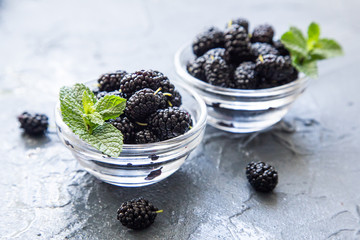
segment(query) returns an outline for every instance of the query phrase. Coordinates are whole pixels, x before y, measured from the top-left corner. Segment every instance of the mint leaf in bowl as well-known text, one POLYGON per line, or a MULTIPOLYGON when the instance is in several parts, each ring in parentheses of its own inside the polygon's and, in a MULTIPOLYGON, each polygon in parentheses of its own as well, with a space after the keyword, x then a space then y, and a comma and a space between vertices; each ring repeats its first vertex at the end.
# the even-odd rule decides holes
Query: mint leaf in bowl
POLYGON ((118 96, 106 96, 98 101, 93 92, 88 87, 83 84, 76 84, 72 87, 62 87, 60 91, 60 103, 61 113, 63 120, 75 134, 79 136, 83 140, 100 151, 112 157, 118 157, 122 151, 123 139, 122 133, 113 126, 105 121, 110 119, 114 119, 122 114, 126 105, 126 100, 118 96))
POLYGON ((339 43, 332 39, 320 38, 320 26, 316 23, 313 22, 308 26, 307 37, 306 39, 301 31, 301 30, 295 27, 290 27, 290 30, 284 33, 281 38, 281 41, 290 53, 292 61, 293 66, 299 71, 310 77, 317 77, 318 73, 317 66, 317 61, 343 55, 342 49, 339 43))

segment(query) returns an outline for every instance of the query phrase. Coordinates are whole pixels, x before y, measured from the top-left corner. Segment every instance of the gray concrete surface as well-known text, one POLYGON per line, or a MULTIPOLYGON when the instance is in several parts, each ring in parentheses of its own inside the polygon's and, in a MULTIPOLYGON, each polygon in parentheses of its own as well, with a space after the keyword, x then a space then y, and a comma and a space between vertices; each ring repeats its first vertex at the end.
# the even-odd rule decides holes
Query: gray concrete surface
POLYGON ((360 58, 360 2, 328 0, 263 1, 167 1, 163 0, 131 1, 104 0, 100 1, 44 0, 1 0, 0 5, 0 162, 0 239, 360 239, 360 166, 359 162, 360 122, 360 83, 358 74, 360 58), (60 86, 93 79, 104 72, 119 69, 133 70, 154 68, 174 77, 173 56, 178 47, 190 39, 205 26, 213 24, 222 27, 230 17, 242 16, 251 20, 251 26, 266 22, 274 24, 278 36, 292 24, 304 29, 312 19, 321 24, 323 36, 330 36, 340 41, 346 53, 345 57, 329 60, 320 64, 320 77, 313 82, 282 122, 267 132, 245 136, 228 134, 208 126, 203 143, 190 157, 180 170, 166 180, 152 186, 131 189, 115 187, 101 182, 82 170, 72 156, 60 143, 54 130, 53 109, 60 86), (153 226, 144 231, 136 232, 123 228, 116 219, 116 211, 121 202, 139 196, 147 197, 163 210, 153 226), (272 194, 258 194, 247 185, 244 168, 251 160, 263 160, 275 166, 279 173, 279 185, 272 194), (51 126, 46 137, 32 139, 21 133, 15 117, 24 110, 43 112, 50 116, 51 126))

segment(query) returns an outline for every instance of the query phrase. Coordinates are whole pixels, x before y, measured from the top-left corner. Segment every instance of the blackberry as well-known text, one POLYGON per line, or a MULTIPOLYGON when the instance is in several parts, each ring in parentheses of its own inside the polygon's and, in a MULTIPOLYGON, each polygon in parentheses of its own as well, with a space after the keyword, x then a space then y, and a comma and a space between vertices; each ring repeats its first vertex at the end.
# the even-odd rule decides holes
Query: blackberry
POLYGON ((267 43, 261 43, 258 42, 251 44, 251 52, 254 57, 255 61, 257 59, 259 55, 266 55, 268 54, 279 55, 279 51, 273 46, 267 43))
POLYGON ((163 212, 152 205, 149 201, 142 198, 137 198, 139 199, 134 199, 123 203, 120 207, 117 212, 117 218, 122 224, 124 226, 131 229, 138 230, 144 229, 150 226, 154 222, 158 212, 163 212))
POLYGON ((96 94, 96 98, 99 99, 108 95, 112 95, 122 97, 120 98, 125 98, 125 97, 123 93, 118 91, 119 90, 114 90, 116 91, 107 92, 105 91, 99 92, 96 94))
POLYGON ((257 79, 254 72, 255 64, 251 62, 242 62, 236 69, 234 75, 234 80, 233 84, 234 88, 243 89, 255 89, 257 86, 257 79))
POLYGON ((285 56, 289 56, 290 54, 289 52, 285 47, 280 40, 277 40, 273 42, 273 46, 277 49, 280 55, 285 56))
POLYGON ((276 170, 271 166, 263 162, 258 162, 256 163, 252 162, 247 165, 246 170, 246 175, 249 182, 254 189, 261 192, 269 192, 273 190, 276 186, 278 182, 278 174, 276 170))
POLYGON ((209 83, 213 85, 225 87, 231 82, 231 67, 227 64, 225 60, 220 57, 214 56, 210 57, 212 58, 207 59, 207 60, 204 65, 204 69, 206 78, 209 83))
POLYGON ((192 125, 192 121, 191 117, 189 113, 176 107, 170 107, 165 109, 160 109, 156 112, 150 116, 149 121, 148 119, 150 129, 158 136, 161 141, 176 137, 183 134, 189 130, 192 125))
POLYGON ((98 80, 99 87, 99 91, 104 91, 109 92, 120 89, 120 82, 123 77, 127 74, 126 71, 120 70, 119 70, 114 73, 108 73, 101 75, 99 79, 98 80))
POLYGON ((203 81, 206 81, 205 74, 203 68, 203 64, 204 64, 206 60, 205 57, 201 56, 195 59, 196 60, 190 61, 187 65, 187 71, 194 77, 203 81))
POLYGON ((239 63, 245 60, 249 59, 250 55, 251 57, 250 50, 251 45, 249 39, 248 34, 246 31, 246 29, 241 26, 237 25, 233 25, 226 29, 226 30, 224 34, 225 42, 225 60, 230 63, 239 63))
POLYGON ((138 91, 130 97, 127 101, 125 110, 125 114, 127 115, 136 121, 140 122, 156 111, 159 107, 161 99, 161 96, 157 94, 159 92, 154 92, 153 90, 148 88, 144 88, 144 89, 138 91))
POLYGON ((128 98, 129 98, 136 92, 140 90, 145 88, 149 88, 153 90, 157 90, 159 87, 162 80, 166 79, 168 78, 161 73, 157 71, 151 70, 141 70, 130 74, 125 75, 124 77, 120 82, 120 89, 123 94, 128 98))
POLYGON ((179 92, 175 90, 175 86, 171 83, 169 79, 165 79, 160 82, 161 92, 159 92, 159 94, 161 97, 160 109, 161 108, 166 108, 169 106, 180 106, 182 102, 180 93, 179 92))
POLYGON ((20 128, 23 128, 26 133, 30 135, 38 135, 42 134, 47 130, 48 126, 48 117, 44 114, 37 114, 31 115, 31 114, 27 112, 23 112, 22 114, 18 116, 18 120, 20 123, 20 128))
POLYGON ((270 86, 276 86, 280 85, 284 81, 292 81, 294 76, 295 68, 292 66, 290 57, 286 56, 278 56, 270 54, 269 55, 259 56, 256 62, 255 70, 257 77, 267 84, 270 84, 270 86))
POLYGON ((196 78, 206 82, 207 81, 205 75, 204 69, 204 65, 207 59, 211 58, 213 56, 222 57, 220 58, 225 58, 225 49, 223 48, 213 48, 215 49, 211 49, 204 54, 204 55, 199 57, 192 61, 188 63, 187 68, 188 72, 193 76, 196 78))
POLYGON ((138 144, 142 144, 158 142, 159 140, 157 136, 151 131, 148 129, 143 129, 145 130, 141 130, 135 134, 135 143, 138 144))
POLYGON ((109 120, 110 125, 111 124, 119 130, 120 130, 123 135, 123 140, 125 144, 132 144, 133 142, 136 129, 136 125, 127 117, 124 115, 121 116, 114 119, 109 120))
POLYGON ((205 59, 206 60, 212 56, 216 57, 220 57, 224 59, 225 59, 225 49, 223 48, 213 48, 215 49, 211 49, 204 54, 203 56, 205 59))
POLYGON ((230 20, 226 26, 227 29, 229 26, 236 25, 242 26, 246 31, 247 32, 248 32, 249 24, 248 20, 243 18, 240 18, 236 19, 232 19, 231 22, 230 20))
POLYGON ((224 39, 223 32, 217 28, 215 27, 210 27, 210 28, 203 32, 197 35, 195 39, 192 44, 192 48, 194 53, 197 57, 202 55, 210 49, 219 47, 223 47, 224 43, 224 39))
POLYGON ((171 98, 167 100, 170 101, 171 105, 171 106, 180 107, 182 103, 182 98, 180 93, 176 90, 172 93, 172 94, 171 98))
POLYGON ((274 31, 273 27, 267 24, 263 24, 256 27, 255 28, 253 31, 251 38, 251 42, 256 42, 271 43, 274 35, 274 31))

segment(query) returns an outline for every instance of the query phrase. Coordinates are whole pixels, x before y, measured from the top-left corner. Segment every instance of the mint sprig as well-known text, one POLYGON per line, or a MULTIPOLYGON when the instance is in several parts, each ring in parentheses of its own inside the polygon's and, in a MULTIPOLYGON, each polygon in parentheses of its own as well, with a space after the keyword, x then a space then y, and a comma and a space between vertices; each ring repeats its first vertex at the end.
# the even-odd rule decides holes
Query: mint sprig
POLYGON ((72 87, 62 87, 60 90, 60 107, 63 120, 75 134, 79 136, 83 140, 100 151, 110 156, 115 157, 119 156, 122 150, 123 142, 123 136, 121 132, 112 125, 104 121, 113 119, 119 116, 123 113, 126 105, 126 100, 118 96, 106 96, 98 100, 96 98, 93 92, 83 84, 76 84, 72 87))
POLYGON ((317 62, 318 60, 322 60, 338 56, 343 55, 342 49, 339 43, 332 39, 320 38, 320 28, 318 24, 312 22, 308 28, 307 35, 307 39, 303 34, 301 30, 295 27, 290 27, 290 30, 284 33, 281 38, 281 41, 284 45, 289 51, 291 56, 293 66, 299 71, 304 73, 310 77, 317 77, 318 73, 317 62))

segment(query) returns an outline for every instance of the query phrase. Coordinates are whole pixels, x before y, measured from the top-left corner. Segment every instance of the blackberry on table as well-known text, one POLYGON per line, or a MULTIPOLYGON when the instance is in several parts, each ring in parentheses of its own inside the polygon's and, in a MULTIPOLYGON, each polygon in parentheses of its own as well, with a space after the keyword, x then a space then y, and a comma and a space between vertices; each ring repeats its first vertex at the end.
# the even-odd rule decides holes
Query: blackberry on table
POLYGON ((135 132, 137 127, 136 126, 129 118, 124 115, 123 115, 113 119, 109 120, 110 125, 111 124, 119 130, 120 130, 123 135, 123 140, 125 144, 132 144, 134 139, 135 132))
POLYGON ((251 44, 249 39, 248 34, 246 31, 246 29, 241 26, 237 25, 233 25, 226 29, 224 33, 225 43, 224 45, 226 50, 225 51, 225 60, 229 63, 239 63, 243 61, 248 59, 251 56, 250 51, 251 44))
POLYGON ((263 43, 258 42, 251 44, 251 52, 254 57, 255 61, 259 56, 260 55, 269 55, 267 54, 279 55, 279 51, 273 46, 267 43, 263 43))
POLYGON ((276 186, 278 182, 278 174, 276 170, 271 166, 270 165, 263 162, 252 162, 247 165, 246 170, 246 175, 248 180, 251 185, 256 191, 265 192, 269 192, 273 190, 276 186))
POLYGON ((254 28, 251 38, 251 42, 257 42, 268 43, 272 43, 272 41, 274 34, 274 30, 272 26, 267 24, 262 24, 264 25, 260 25, 254 28))
POLYGON ((166 140, 183 134, 190 129, 192 125, 192 121, 191 117, 189 113, 177 107, 170 107, 165 109, 160 109, 158 110, 150 116, 148 121, 150 130, 154 132, 158 136, 160 140, 166 140))
POLYGON ((223 47, 224 43, 224 39, 223 32, 217 28, 215 27, 210 27, 210 28, 203 32, 197 35, 195 39, 192 44, 192 48, 194 53, 196 56, 200 56, 210 49, 219 47, 223 47))
POLYGON ((280 40, 277 40, 273 42, 273 46, 277 49, 280 55, 285 56, 289 56, 290 54, 289 52, 285 47, 280 40))
POLYGON ((286 81, 292 81, 294 77, 296 70, 292 65, 290 57, 286 56, 278 56, 271 54, 262 56, 260 55, 256 62, 255 69, 256 74, 259 79, 264 82, 273 86, 281 85, 281 82, 286 81))
POLYGON ((158 142, 159 140, 159 139, 153 132, 148 129, 144 129, 139 131, 135 134, 135 143, 138 144, 142 144, 158 142))
POLYGON ((112 96, 110 95, 118 96, 122 98, 126 98, 125 97, 123 93, 118 91, 119 90, 114 90, 116 91, 107 92, 105 91, 99 92, 96 94, 96 98, 99 99, 104 97, 108 95, 109 95, 112 96))
POLYGON ((244 89, 256 89, 257 85, 257 79, 254 72, 255 64, 252 62, 243 62, 237 67, 235 71, 234 76, 233 88, 244 89))
POLYGON ((157 90, 160 86, 160 82, 165 79, 167 79, 167 77, 161 73, 157 71, 151 70, 142 70, 129 74, 125 75, 123 79, 120 82, 120 89, 123 94, 128 98, 129 98, 136 92, 140 90, 145 88, 149 88, 153 90, 157 90))
POLYGON ((205 76, 207 81, 208 82, 213 85, 225 87, 232 81, 231 78, 231 67, 227 64, 225 60, 220 57, 214 56, 210 57, 212 58, 207 59, 207 60, 204 65, 205 76))
POLYGON ((120 88, 120 82, 123 77, 127 74, 127 72, 122 70, 119 70, 114 73, 108 73, 101 75, 99 79, 98 80, 98 87, 100 92, 103 91, 109 92, 117 90, 121 89, 120 88))
POLYGON ((226 26, 226 28, 227 28, 233 25, 238 25, 243 27, 246 31, 247 32, 248 32, 249 24, 248 20, 243 18, 236 18, 238 19, 233 19, 228 22, 226 26))
POLYGON ((126 104, 125 113, 127 115, 136 121, 140 122, 147 118, 150 114, 154 113, 159 107, 161 99, 161 98, 160 94, 156 94, 159 92, 152 91, 154 90, 148 88, 144 88, 144 89, 138 91, 129 98, 126 104))
POLYGON ((124 226, 131 229, 138 230, 144 229, 148 227, 153 224, 158 213, 162 211, 155 207, 147 200, 143 198, 137 198, 139 199, 134 199, 123 203, 120 207, 117 212, 117 218, 121 223, 124 226))
POLYGON ((20 123, 20 128, 23 128, 26 133, 30 135, 39 135, 45 133, 48 127, 48 117, 44 114, 39 114, 37 113, 33 115, 27 112, 23 112, 22 114, 18 116, 18 120, 20 123))

